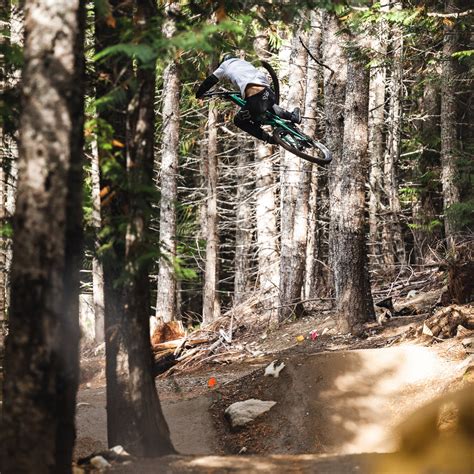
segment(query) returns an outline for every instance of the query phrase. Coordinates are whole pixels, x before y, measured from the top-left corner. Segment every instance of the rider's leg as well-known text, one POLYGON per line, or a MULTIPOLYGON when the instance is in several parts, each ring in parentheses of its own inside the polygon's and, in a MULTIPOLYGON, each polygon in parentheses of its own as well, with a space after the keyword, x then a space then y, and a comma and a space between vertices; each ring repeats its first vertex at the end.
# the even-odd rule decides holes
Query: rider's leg
POLYGON ((273 104, 272 109, 275 114, 279 117, 293 122, 298 124, 301 123, 301 115, 300 108, 296 107, 293 111, 294 112, 290 112, 282 108, 278 105, 277 104, 273 104))
POLYGON ((267 88, 262 91, 248 98, 247 99, 247 103, 245 107, 251 112, 253 118, 256 119, 261 118, 267 110, 272 110, 278 117, 297 123, 301 123, 301 117, 300 108, 295 108, 292 113, 275 104, 275 97, 274 92, 269 88, 267 88))
POLYGON ((252 121, 249 111, 244 108, 239 111, 234 118, 234 123, 237 127, 253 136, 253 137, 271 144, 275 144, 275 142, 272 135, 271 135, 264 130, 262 128, 259 124, 252 121))

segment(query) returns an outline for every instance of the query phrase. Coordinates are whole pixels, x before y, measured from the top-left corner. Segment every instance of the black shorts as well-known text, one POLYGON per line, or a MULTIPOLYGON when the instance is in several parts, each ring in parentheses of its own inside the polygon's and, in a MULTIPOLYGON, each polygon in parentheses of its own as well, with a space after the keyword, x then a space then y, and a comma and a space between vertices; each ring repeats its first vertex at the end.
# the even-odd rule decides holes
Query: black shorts
POLYGON ((239 111, 239 115, 245 119, 249 119, 255 122, 259 122, 263 121, 266 111, 272 108, 275 103, 275 94, 270 88, 266 88, 258 93, 247 98, 246 101, 246 105, 239 111), (251 115, 248 118, 248 112, 251 115))

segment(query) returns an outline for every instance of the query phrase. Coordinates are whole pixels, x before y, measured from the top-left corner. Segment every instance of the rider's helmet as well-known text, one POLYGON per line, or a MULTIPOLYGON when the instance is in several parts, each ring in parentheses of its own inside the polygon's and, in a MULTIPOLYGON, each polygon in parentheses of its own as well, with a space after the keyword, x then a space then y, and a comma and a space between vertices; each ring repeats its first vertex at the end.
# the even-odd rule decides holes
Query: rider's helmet
POLYGON ((230 59, 236 59, 237 57, 235 53, 229 52, 223 52, 220 57, 219 64, 221 64, 225 61, 229 60, 230 59))

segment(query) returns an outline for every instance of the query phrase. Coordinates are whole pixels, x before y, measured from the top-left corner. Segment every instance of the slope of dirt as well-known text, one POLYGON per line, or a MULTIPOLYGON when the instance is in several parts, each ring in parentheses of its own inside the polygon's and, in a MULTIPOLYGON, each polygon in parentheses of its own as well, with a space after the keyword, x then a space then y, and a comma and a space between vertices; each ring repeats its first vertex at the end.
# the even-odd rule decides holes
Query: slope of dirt
MULTIPOLYGON (((208 361, 174 374, 161 376, 157 380, 157 386, 174 444, 180 454, 208 456, 178 456, 154 460, 135 460, 130 466, 113 467, 120 472, 140 473, 155 472, 382 472, 379 467, 369 471, 366 459, 391 460, 390 454, 357 454, 371 452, 387 453, 394 449, 397 441, 393 428, 418 407, 439 395, 456 387, 469 364, 459 337, 438 344, 436 338, 429 341, 417 339, 430 347, 406 343, 393 347, 408 332, 414 334, 413 327, 420 327, 425 315, 396 318, 384 326, 368 325, 364 337, 325 334, 314 339, 309 335, 315 328, 321 335, 323 327, 318 327, 318 319, 309 317, 285 325, 277 331, 253 334, 234 343, 243 346, 242 356, 235 360, 208 361), (277 401, 277 405, 264 415, 245 427, 232 431, 222 413, 229 404, 249 398, 277 401), (263 376, 264 368, 275 358, 286 363, 278 379, 263 376), (211 389, 207 385, 210 377, 215 377, 218 383, 211 389), (209 455, 230 455, 246 454, 238 457, 209 455)), ((104 355, 97 355, 82 363, 83 378, 78 397, 76 458, 106 448, 106 427, 104 355)))
POLYGON ((331 352, 280 358, 286 365, 279 378, 263 377, 263 369, 230 384, 215 394, 216 400, 212 408, 216 428, 223 453, 236 454, 243 450, 248 454, 307 453, 346 454, 368 452, 389 452, 395 449, 397 440, 393 433, 394 427, 414 410, 447 390, 452 382, 461 376, 465 364, 441 358, 434 349, 413 345, 406 345, 392 348, 331 352), (251 398, 277 401, 277 406, 248 426, 232 431, 223 415, 225 408, 232 403, 251 398))
MULTIPOLYGON (((210 394, 207 384, 210 369, 178 379, 165 379, 158 382, 165 416, 168 421, 174 445, 180 454, 238 454, 242 449, 248 454, 294 454, 307 453, 346 454, 368 452, 388 452, 394 449, 396 441, 391 430, 412 411, 441 393, 461 374, 465 363, 457 361, 450 361, 439 355, 439 350, 413 345, 404 345, 399 347, 313 353, 309 355, 297 349, 294 353, 286 351, 280 358, 286 365, 279 378, 263 377, 263 369, 268 360, 257 368, 252 364, 244 364, 240 367, 225 367, 220 374, 217 367, 213 372, 221 383, 210 394), (222 414, 228 405, 249 398, 277 401, 277 405, 269 412, 248 426, 233 432, 222 414)), ((83 456, 106 447, 105 387, 97 386, 79 391, 77 415, 78 433, 76 457, 83 456)))

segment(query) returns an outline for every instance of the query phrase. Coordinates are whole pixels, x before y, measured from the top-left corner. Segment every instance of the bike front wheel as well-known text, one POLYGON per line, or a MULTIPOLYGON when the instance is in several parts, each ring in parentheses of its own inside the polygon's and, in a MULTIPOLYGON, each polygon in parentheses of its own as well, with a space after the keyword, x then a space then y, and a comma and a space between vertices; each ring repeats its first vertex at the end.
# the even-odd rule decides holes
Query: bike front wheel
POLYGON ((282 127, 276 127, 273 131, 273 136, 277 144, 283 147, 283 148, 299 157, 316 164, 325 165, 332 161, 332 155, 326 146, 304 134, 298 130, 292 131, 282 127))

